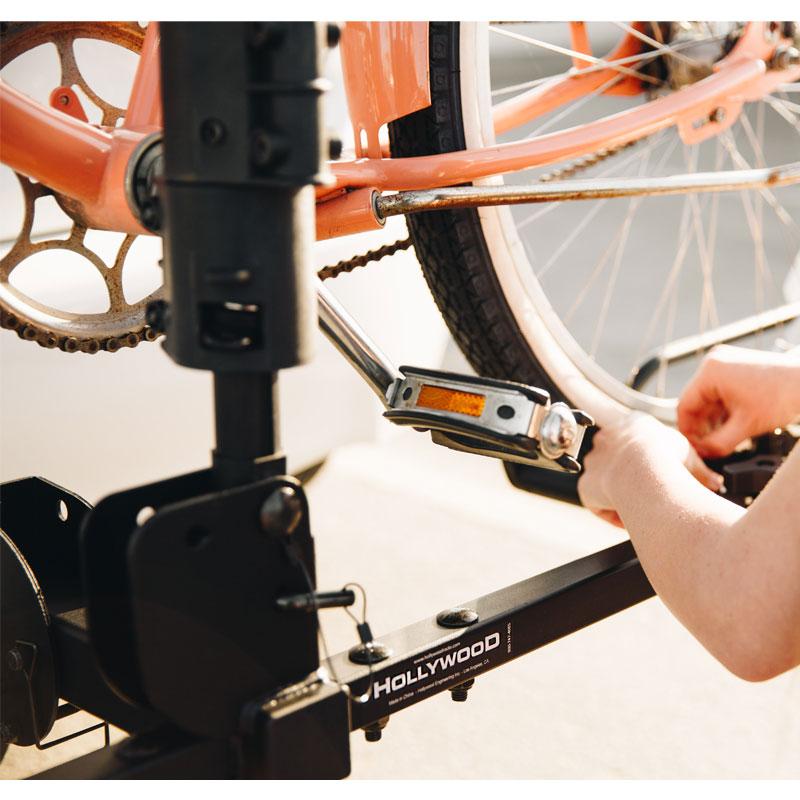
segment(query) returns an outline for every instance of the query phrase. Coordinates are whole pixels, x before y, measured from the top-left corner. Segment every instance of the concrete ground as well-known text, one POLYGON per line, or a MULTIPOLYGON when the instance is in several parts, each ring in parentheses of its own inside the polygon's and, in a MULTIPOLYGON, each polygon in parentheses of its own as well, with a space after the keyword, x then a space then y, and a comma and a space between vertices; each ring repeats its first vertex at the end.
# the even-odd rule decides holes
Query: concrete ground
MULTIPOLYGON (((731 676, 692 639, 656 598, 478 678, 466 704, 453 704, 445 693, 403 711, 391 720, 380 743, 368 744, 359 732, 351 736, 354 778, 800 778, 800 672, 795 671, 764 684, 748 684, 731 676)), ((333 588, 355 579, 367 588, 370 624, 377 636, 459 603, 615 543, 623 534, 581 509, 513 490, 496 462, 465 456, 432 446, 425 435, 397 430, 385 441, 346 446, 336 451, 309 487, 320 587, 333 588)), ((0 769, 0 778, 19 777, 100 745, 99 733, 42 754, 11 747, 0 769)), ((352 622, 342 611, 326 611, 322 618, 331 653, 346 649, 356 641, 352 622)))

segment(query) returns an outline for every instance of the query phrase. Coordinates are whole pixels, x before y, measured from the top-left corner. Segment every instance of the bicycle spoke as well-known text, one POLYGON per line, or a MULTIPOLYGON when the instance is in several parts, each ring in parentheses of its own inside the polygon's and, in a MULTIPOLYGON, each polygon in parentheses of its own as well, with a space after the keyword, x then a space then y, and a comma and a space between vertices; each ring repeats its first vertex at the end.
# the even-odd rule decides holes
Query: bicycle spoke
MULTIPOLYGON (((778 219, 787 227, 796 229, 800 236, 800 227, 785 208, 777 199, 772 191, 765 189, 758 190, 775 213, 778 219)), ((762 167, 767 167, 763 156, 763 152, 747 117, 744 113, 739 116, 739 123, 746 134, 756 157, 756 162, 762 167)), ((749 162, 736 150, 731 154, 734 165, 744 169, 749 168, 749 162)))
MULTIPOLYGON (((776 217, 783 225, 780 229, 786 253, 787 263, 791 263, 795 257, 800 241, 800 226, 794 221, 789 213, 771 192, 762 191, 762 196, 774 213, 776 217)), ((763 130, 760 136, 756 135, 746 114, 742 114, 739 121, 746 134, 755 155, 757 165, 765 168, 766 162, 760 142, 763 138, 763 130)), ((764 103, 759 105, 759 122, 763 127, 764 121, 764 103)))
MULTIPOLYGON (((745 191, 739 193, 745 212, 754 248, 754 252, 756 275, 756 305, 757 311, 763 310, 763 281, 764 275, 768 278, 772 287, 776 289, 776 284, 770 268, 766 259, 763 236, 763 227, 756 209, 753 205, 749 191, 745 191)), ((747 165, 747 161, 736 146, 729 129, 723 133, 721 137, 722 142, 735 162, 747 165)), ((756 199, 762 197, 760 192, 756 199)))
POLYGON ((790 125, 794 131, 800 135, 800 116, 787 109, 782 101, 770 95, 766 95, 763 100, 790 125))
MULTIPOLYGON (((611 166, 599 172, 596 177, 605 177, 615 170, 622 170, 634 161, 641 158, 645 153, 649 152, 664 141, 663 136, 664 132, 660 132, 653 140, 636 152, 619 161, 614 162, 611 166)), ((516 227, 521 230, 560 207, 564 201, 555 202, 547 204, 519 222, 516 227)))
POLYGON ((656 86, 664 85, 661 80, 629 68, 606 60, 557 45, 517 33, 490 26, 490 31, 537 47, 584 61, 588 61, 606 68, 610 68, 656 86))
MULTIPOLYGON (((588 294, 595 281, 603 271, 615 248, 624 232, 625 224, 623 220, 623 224, 616 232, 607 248, 593 269, 588 279, 584 284, 581 290, 564 316, 564 323, 568 325, 573 316, 588 294)), ((664 165, 671 154, 677 141, 677 137, 672 144, 662 156, 660 164, 664 165)), ((656 144, 654 141, 649 148, 651 153, 656 144)))
MULTIPOLYGON (((592 73, 606 69, 629 64, 647 63, 663 55, 675 55, 686 49, 697 46, 698 41, 691 41, 667 46, 661 45, 656 49, 611 60, 607 60, 602 63, 576 69, 574 67, 553 75, 545 76, 505 87, 498 88, 491 91, 491 96, 494 97, 534 88, 551 81, 559 81, 564 79, 592 73)), ((703 39, 702 44, 726 38, 722 35, 714 35, 703 39)), ((780 88, 785 90, 785 85, 780 88)))
MULTIPOLYGON (((704 331, 709 318, 712 325, 719 325, 719 319, 713 287, 712 275, 713 271, 713 257, 708 247, 708 242, 705 234, 700 206, 696 195, 691 195, 690 200, 690 206, 693 220, 694 236, 697 246, 703 283, 699 323, 700 332, 704 331)), ((688 170, 696 170, 699 153, 699 148, 694 148, 692 155, 685 159, 688 170)))
POLYGON ((795 114, 800 114, 800 104, 792 102, 785 98, 781 98, 779 101, 785 109, 789 110, 795 114))
POLYGON ((602 200, 595 203, 593 208, 584 217, 581 221, 572 231, 569 235, 559 246, 536 275, 537 279, 540 280, 545 276, 553 265, 563 254, 598 213, 609 201, 607 200, 602 200))
MULTIPOLYGON (((622 232, 617 244, 614 262, 604 296, 603 301, 596 325, 590 351, 591 358, 595 358, 603 331, 610 304, 611 298, 619 273, 624 255, 632 222, 637 211, 641 204, 643 198, 634 198, 629 204, 623 224, 622 232)), ((646 174, 650 159, 649 153, 642 161, 639 168, 639 175, 646 174)))
POLYGON ((641 362, 666 304, 671 299, 672 293, 677 290, 678 281, 692 238, 689 234, 690 215, 689 198, 688 195, 684 200, 678 235, 679 246, 669 272, 664 286, 659 296, 650 322, 633 360, 632 368, 636 368, 641 362))
MULTIPOLYGON (((666 346, 673 338, 673 334, 678 305, 678 282, 676 281, 672 294, 668 309, 664 335, 662 343, 662 348, 666 346)), ((668 365, 666 361, 662 360, 659 365, 656 389, 656 396, 664 398, 666 392, 666 382, 668 365)))
MULTIPOLYGON (((680 52, 677 48, 671 47, 664 48, 662 43, 631 26, 618 21, 611 24, 613 24, 631 35, 648 44, 663 51, 665 55, 671 55, 693 66, 697 66, 702 63, 697 60, 680 52)), ((653 30, 658 29, 657 25, 653 23, 653 30)))

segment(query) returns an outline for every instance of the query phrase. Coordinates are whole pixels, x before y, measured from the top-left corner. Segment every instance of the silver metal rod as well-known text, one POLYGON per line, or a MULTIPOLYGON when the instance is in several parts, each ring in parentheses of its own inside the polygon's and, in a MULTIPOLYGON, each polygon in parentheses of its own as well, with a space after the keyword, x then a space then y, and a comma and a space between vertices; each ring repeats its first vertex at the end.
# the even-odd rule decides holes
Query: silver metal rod
POLYGON ((320 328, 336 348, 342 353, 378 396, 385 407, 389 409, 390 391, 397 379, 402 379, 402 375, 397 368, 366 334, 328 289, 317 278, 318 311, 320 328))
POLYGON ((717 345, 740 340, 791 322, 800 317, 800 301, 795 301, 701 333, 674 340, 653 352, 633 371, 628 381, 628 386, 640 391, 650 378, 657 373, 661 366, 677 362, 700 354, 717 345))
POLYGON ((763 169, 731 170, 657 177, 573 180, 529 185, 508 185, 477 187, 456 187, 382 194, 377 199, 377 211, 383 217, 427 211, 457 208, 611 198, 710 192, 738 191, 744 189, 772 188, 800 183, 800 161, 785 165, 763 169))

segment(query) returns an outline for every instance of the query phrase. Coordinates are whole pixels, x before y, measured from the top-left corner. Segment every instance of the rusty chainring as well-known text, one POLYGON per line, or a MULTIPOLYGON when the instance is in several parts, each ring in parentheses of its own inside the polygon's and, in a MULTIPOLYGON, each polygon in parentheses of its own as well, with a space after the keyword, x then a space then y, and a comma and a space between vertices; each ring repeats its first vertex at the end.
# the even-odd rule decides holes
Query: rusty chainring
MULTIPOLYGON (((85 244, 87 227, 71 215, 69 199, 60 197, 50 189, 17 173, 25 204, 24 220, 19 235, 11 248, 0 260, 0 326, 15 332, 22 338, 49 348, 58 347, 67 352, 97 353, 101 349, 112 353, 123 347, 133 347, 143 340, 153 341, 158 334, 144 323, 147 303, 161 296, 161 288, 133 304, 128 304, 123 293, 122 275, 127 255, 136 237, 130 234, 121 242, 112 263, 107 263, 85 244), (31 256, 49 250, 66 250, 75 252, 95 267, 103 279, 109 302, 108 310, 100 313, 76 314, 42 303, 28 296, 11 284, 10 277, 14 269, 31 256), (60 207, 74 221, 66 239, 42 239, 33 233, 37 199, 53 195, 60 207)), ((60 63, 60 87, 78 87, 101 112, 101 127, 114 128, 126 111, 105 101, 91 88, 79 69, 73 44, 79 39, 99 40, 139 53, 143 42, 145 30, 137 22, 45 22, 41 23, 7 22, 0 31, 0 70, 21 55, 45 44, 54 44, 60 63)))

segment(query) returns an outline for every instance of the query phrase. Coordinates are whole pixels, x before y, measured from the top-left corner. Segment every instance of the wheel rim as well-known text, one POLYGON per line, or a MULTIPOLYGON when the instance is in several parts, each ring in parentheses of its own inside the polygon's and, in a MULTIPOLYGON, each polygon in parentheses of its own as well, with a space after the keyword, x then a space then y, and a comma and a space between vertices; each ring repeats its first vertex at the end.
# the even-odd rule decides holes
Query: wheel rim
MULTIPOLYGON (((545 208, 524 209, 488 208, 478 212, 488 249, 504 294, 523 334, 538 361, 573 403, 591 409, 601 422, 630 408, 644 410, 669 423, 674 423, 676 400, 672 397, 631 390, 617 370, 617 375, 599 346, 591 356, 593 342, 603 344, 603 329, 594 322, 589 337, 576 330, 573 316, 571 329, 562 318, 568 310, 554 295, 553 284, 548 285, 548 273, 564 282, 571 278, 553 255, 569 239, 560 256, 570 256, 570 250, 592 223, 601 220, 604 203, 573 203, 566 206, 583 206, 573 217, 571 224, 565 227, 563 210, 553 214, 545 208), (525 229, 538 229, 540 236, 542 222, 552 230, 562 229, 569 232, 546 253, 537 260, 542 279, 536 279, 525 229), (519 226, 526 216, 535 218, 533 222, 519 226)), ((472 103, 464 103, 464 123, 467 148, 483 146, 495 142, 491 116, 490 76, 492 72, 487 26, 461 23, 461 97, 474 98, 472 103)), ((714 203, 708 202, 698 210, 692 201, 679 198, 688 210, 679 233, 687 240, 687 229, 698 250, 704 242, 706 258, 698 258, 703 274, 702 317, 698 317, 698 324, 708 327, 718 319, 719 313, 707 295, 710 282, 713 292, 714 260, 707 257, 709 233, 719 227, 719 201, 716 201, 717 221, 713 227, 708 222, 714 211, 714 203)), ((587 267, 577 297, 591 281, 600 286, 601 301, 599 307, 606 320, 614 311, 614 303, 609 299, 608 286, 614 286, 614 274, 620 290, 619 277, 623 270, 624 258, 618 255, 621 249, 609 247, 605 265, 587 267), (607 282, 601 282, 604 268, 607 282)), ((670 161, 662 155, 670 145, 666 136, 660 141, 641 143, 632 149, 644 151, 638 155, 625 153, 615 156, 618 162, 641 167, 648 164, 647 158, 663 159, 662 168, 670 161)), ((671 286, 654 305, 653 319, 662 318, 665 332, 670 333, 669 320, 672 313, 672 335, 678 335, 674 321, 680 283, 673 277, 671 286)), ((777 213, 762 196, 760 201, 740 202, 749 221, 762 222, 760 281, 761 289, 767 284, 768 276, 763 263, 763 221, 765 207, 772 213, 777 213)), ((741 143, 734 138, 732 147, 722 143, 728 163, 740 167, 746 160, 741 151, 741 143)), ((638 341, 629 343, 628 350, 641 361, 648 353, 646 323, 638 341)), ((664 375, 661 380, 661 389, 672 388, 696 366, 696 360, 682 367, 682 374, 675 372, 669 387, 664 375)), ((746 117, 741 135, 743 140, 757 139, 758 117, 754 124, 746 117)), ((685 252, 682 260, 673 256, 671 268, 676 276, 682 277, 689 260, 685 252)), ((614 229, 614 236, 631 236, 630 206, 628 202, 626 235, 625 222, 614 229)), ((793 239, 790 246, 800 251, 800 230, 792 213, 793 239)), ((533 123, 534 128, 549 124, 548 130, 557 130, 559 119, 545 119, 533 123)), ((568 110, 562 117, 564 127, 576 123, 568 110)), ((531 182, 530 174, 513 177, 513 182, 531 182)), ((757 227, 752 248, 757 262, 759 250, 756 245, 757 227)), ((651 329, 648 336, 653 344, 659 344, 651 329)), ((790 262, 786 262, 781 279, 790 270, 790 262)), ((690 161, 687 166, 696 168, 700 160, 690 161)), ((793 136, 800 136, 800 127, 796 127, 793 136)), ((754 147, 747 155, 759 154, 754 147)), ((598 164, 594 174, 603 173, 598 164)), ((762 304, 766 304, 768 297, 761 297, 762 304)), ((514 138, 518 138, 520 132, 512 132, 514 138)), ((655 203, 654 197, 645 202, 655 203)), ((754 286, 758 293, 758 279, 754 286)))

